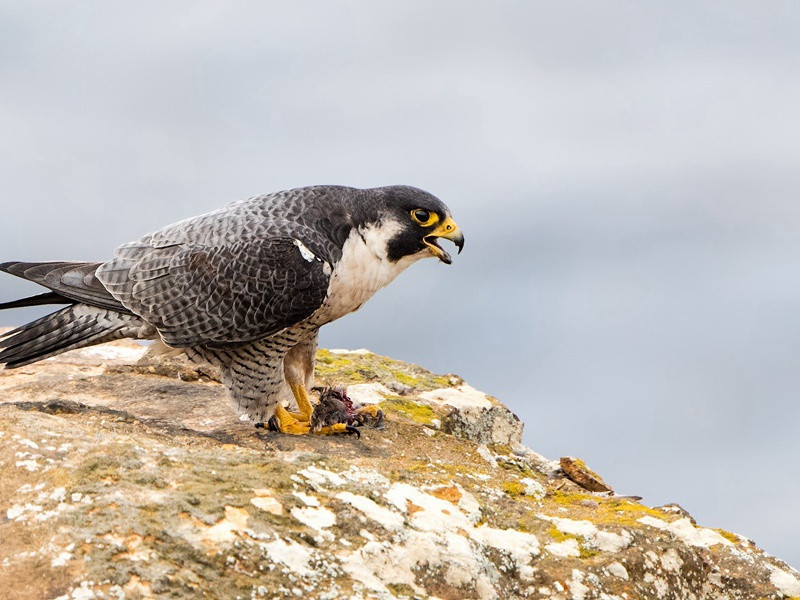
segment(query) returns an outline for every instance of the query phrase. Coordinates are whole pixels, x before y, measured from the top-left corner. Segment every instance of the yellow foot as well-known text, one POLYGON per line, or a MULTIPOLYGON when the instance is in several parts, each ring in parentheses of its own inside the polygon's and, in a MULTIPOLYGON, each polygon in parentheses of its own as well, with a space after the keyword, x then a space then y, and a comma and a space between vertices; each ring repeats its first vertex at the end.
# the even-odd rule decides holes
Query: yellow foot
POLYGON ((295 413, 291 412, 289 413, 299 421, 310 422, 313 409, 307 392, 305 388, 302 384, 299 384, 290 386, 296 402, 298 406, 299 412, 295 413))
POLYGON ((359 430, 355 427, 342 423, 338 423, 328 426, 323 426, 318 430, 311 432, 318 435, 355 434, 359 439, 361 435, 359 430))
POLYGON ((291 413, 279 404, 276 408, 275 415, 268 420, 268 428, 272 431, 278 431, 286 434, 297 435, 309 434, 311 426, 309 419, 303 420, 301 415, 291 413))
POLYGON ((291 386, 292 391, 299 410, 298 412, 291 412, 286 410, 280 403, 276 408, 275 415, 269 419, 268 428, 273 431, 279 431, 286 434, 298 435, 309 434, 311 427, 311 415, 313 411, 308 395, 303 385, 298 384, 291 386))
POLYGON ((360 437, 360 432, 354 427, 345 423, 337 423, 312 430, 311 424, 313 409, 304 386, 299 384, 291 386, 298 408, 298 412, 287 411, 281 404, 277 406, 274 416, 268 421, 268 428, 272 431, 278 431, 286 434, 297 435, 302 435, 311 433, 319 435, 354 434, 360 437))

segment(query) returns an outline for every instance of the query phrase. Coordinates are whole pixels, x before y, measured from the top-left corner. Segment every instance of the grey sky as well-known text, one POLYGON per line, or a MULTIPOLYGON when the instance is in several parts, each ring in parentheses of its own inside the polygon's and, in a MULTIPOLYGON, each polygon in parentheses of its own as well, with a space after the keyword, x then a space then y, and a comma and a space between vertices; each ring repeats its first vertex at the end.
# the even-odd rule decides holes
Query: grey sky
MULTIPOLYGON (((800 4, 785 2, 552 2, 461 2, 0 2, 0 259, 105 259, 115 246, 163 225, 259 193, 322 182, 364 186, 405 183, 427 188, 448 203, 467 238, 466 248, 450 268, 430 260, 411 269, 358 313, 324 329, 324 345, 367 348, 445 372, 455 372, 506 402, 526 423, 526 444, 549 456, 576 455, 585 459, 621 492, 644 495, 648 503, 679 502, 704 524, 742 533, 799 567, 797 499, 800 495, 800 315, 800 4)), ((0 297, 12 298, 35 289, 6 277, 0 279, 0 297)), ((0 312, 0 324, 12 324, 34 315, 33 311, 0 312)))

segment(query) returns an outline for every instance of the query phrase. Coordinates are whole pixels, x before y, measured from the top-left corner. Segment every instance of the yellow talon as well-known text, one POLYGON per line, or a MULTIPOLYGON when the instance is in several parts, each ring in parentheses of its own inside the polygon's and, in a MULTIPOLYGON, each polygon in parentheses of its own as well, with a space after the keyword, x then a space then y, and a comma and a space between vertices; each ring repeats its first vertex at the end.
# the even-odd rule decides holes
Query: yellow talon
MULTIPOLYGON (((274 415, 270 420, 269 425, 270 429, 279 431, 286 434, 299 435, 311 433, 319 435, 354 434, 360 437, 360 433, 356 427, 343 422, 336 423, 320 427, 312 431, 311 423, 314 410, 304 385, 300 384, 294 384, 290 386, 298 407, 298 412, 291 412, 279 404, 276 408, 274 415)), ((358 411, 362 416, 380 422, 382 421, 382 412, 377 405, 367 405, 358 411)))
POLYGON ((357 428, 343 423, 336 423, 329 426, 322 426, 319 430, 313 431, 314 434, 321 435, 350 434, 354 434, 360 438, 360 433, 357 428))
POLYGON ((275 427, 284 434, 300 435, 309 433, 310 429, 310 421, 303 421, 299 420, 293 415, 286 410, 280 403, 276 408, 274 417, 277 422, 275 427))
POLYGON ((302 384, 298 384, 290 386, 299 409, 299 413, 292 413, 298 420, 310 422, 313 411, 308 394, 305 388, 302 384))
POLYGON ((347 425, 343 423, 338 423, 328 426, 321 427, 318 431, 314 432, 319 435, 333 435, 339 433, 343 433, 347 431, 347 425))

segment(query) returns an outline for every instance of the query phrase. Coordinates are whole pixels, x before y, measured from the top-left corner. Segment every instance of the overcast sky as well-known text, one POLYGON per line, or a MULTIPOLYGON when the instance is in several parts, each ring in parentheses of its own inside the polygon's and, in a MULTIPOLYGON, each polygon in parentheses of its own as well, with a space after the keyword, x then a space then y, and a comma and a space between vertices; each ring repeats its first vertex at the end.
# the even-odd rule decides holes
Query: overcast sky
MULTIPOLYGON (((620 492, 643 495, 649 505, 678 502, 703 524, 740 532, 796 567, 800 566, 800 363, 800 4, 787 2, 403 2, 0 2, 0 260, 107 259, 115 246, 164 225, 252 195, 304 185, 330 183, 364 187, 400 183, 426 188, 448 204, 466 236, 465 250, 449 267, 432 260, 417 264, 357 313, 323 329, 322 344, 333 347, 365 347, 442 372, 454 372, 503 401, 525 421, 525 444, 548 456, 580 455, 620 492)), ((3 300, 35 292, 35 287, 3 276, 0 293, 3 300)), ((0 325, 18 324, 35 311, 0 312, 0 325)))

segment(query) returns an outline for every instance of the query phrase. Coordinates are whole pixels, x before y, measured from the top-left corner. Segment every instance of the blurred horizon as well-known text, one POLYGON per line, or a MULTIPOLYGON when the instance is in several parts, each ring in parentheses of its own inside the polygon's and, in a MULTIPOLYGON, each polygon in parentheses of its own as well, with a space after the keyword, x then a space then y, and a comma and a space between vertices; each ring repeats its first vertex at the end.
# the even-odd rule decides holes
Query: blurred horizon
MULTIPOLYGON (((321 346, 370 349, 442 373, 453 372, 507 404, 525 423, 524 443, 547 457, 580 456, 620 493, 641 495, 649 505, 678 502, 703 525, 739 532, 796 568, 800 567, 799 534, 800 380, 800 168, 800 5, 784 2, 679 2, 652 5, 635 2, 380 2, 145 2, 0 3, 0 260, 107 260, 115 247, 165 225, 257 194, 322 183, 369 187, 402 183, 427 189, 448 204, 467 239, 464 250, 449 267, 432 260, 414 265, 353 315, 322 328, 321 346)), ((0 302, 36 293, 42 288, 0 273, 0 302)), ((0 326, 19 325, 45 311, 0 311, 0 326)))

